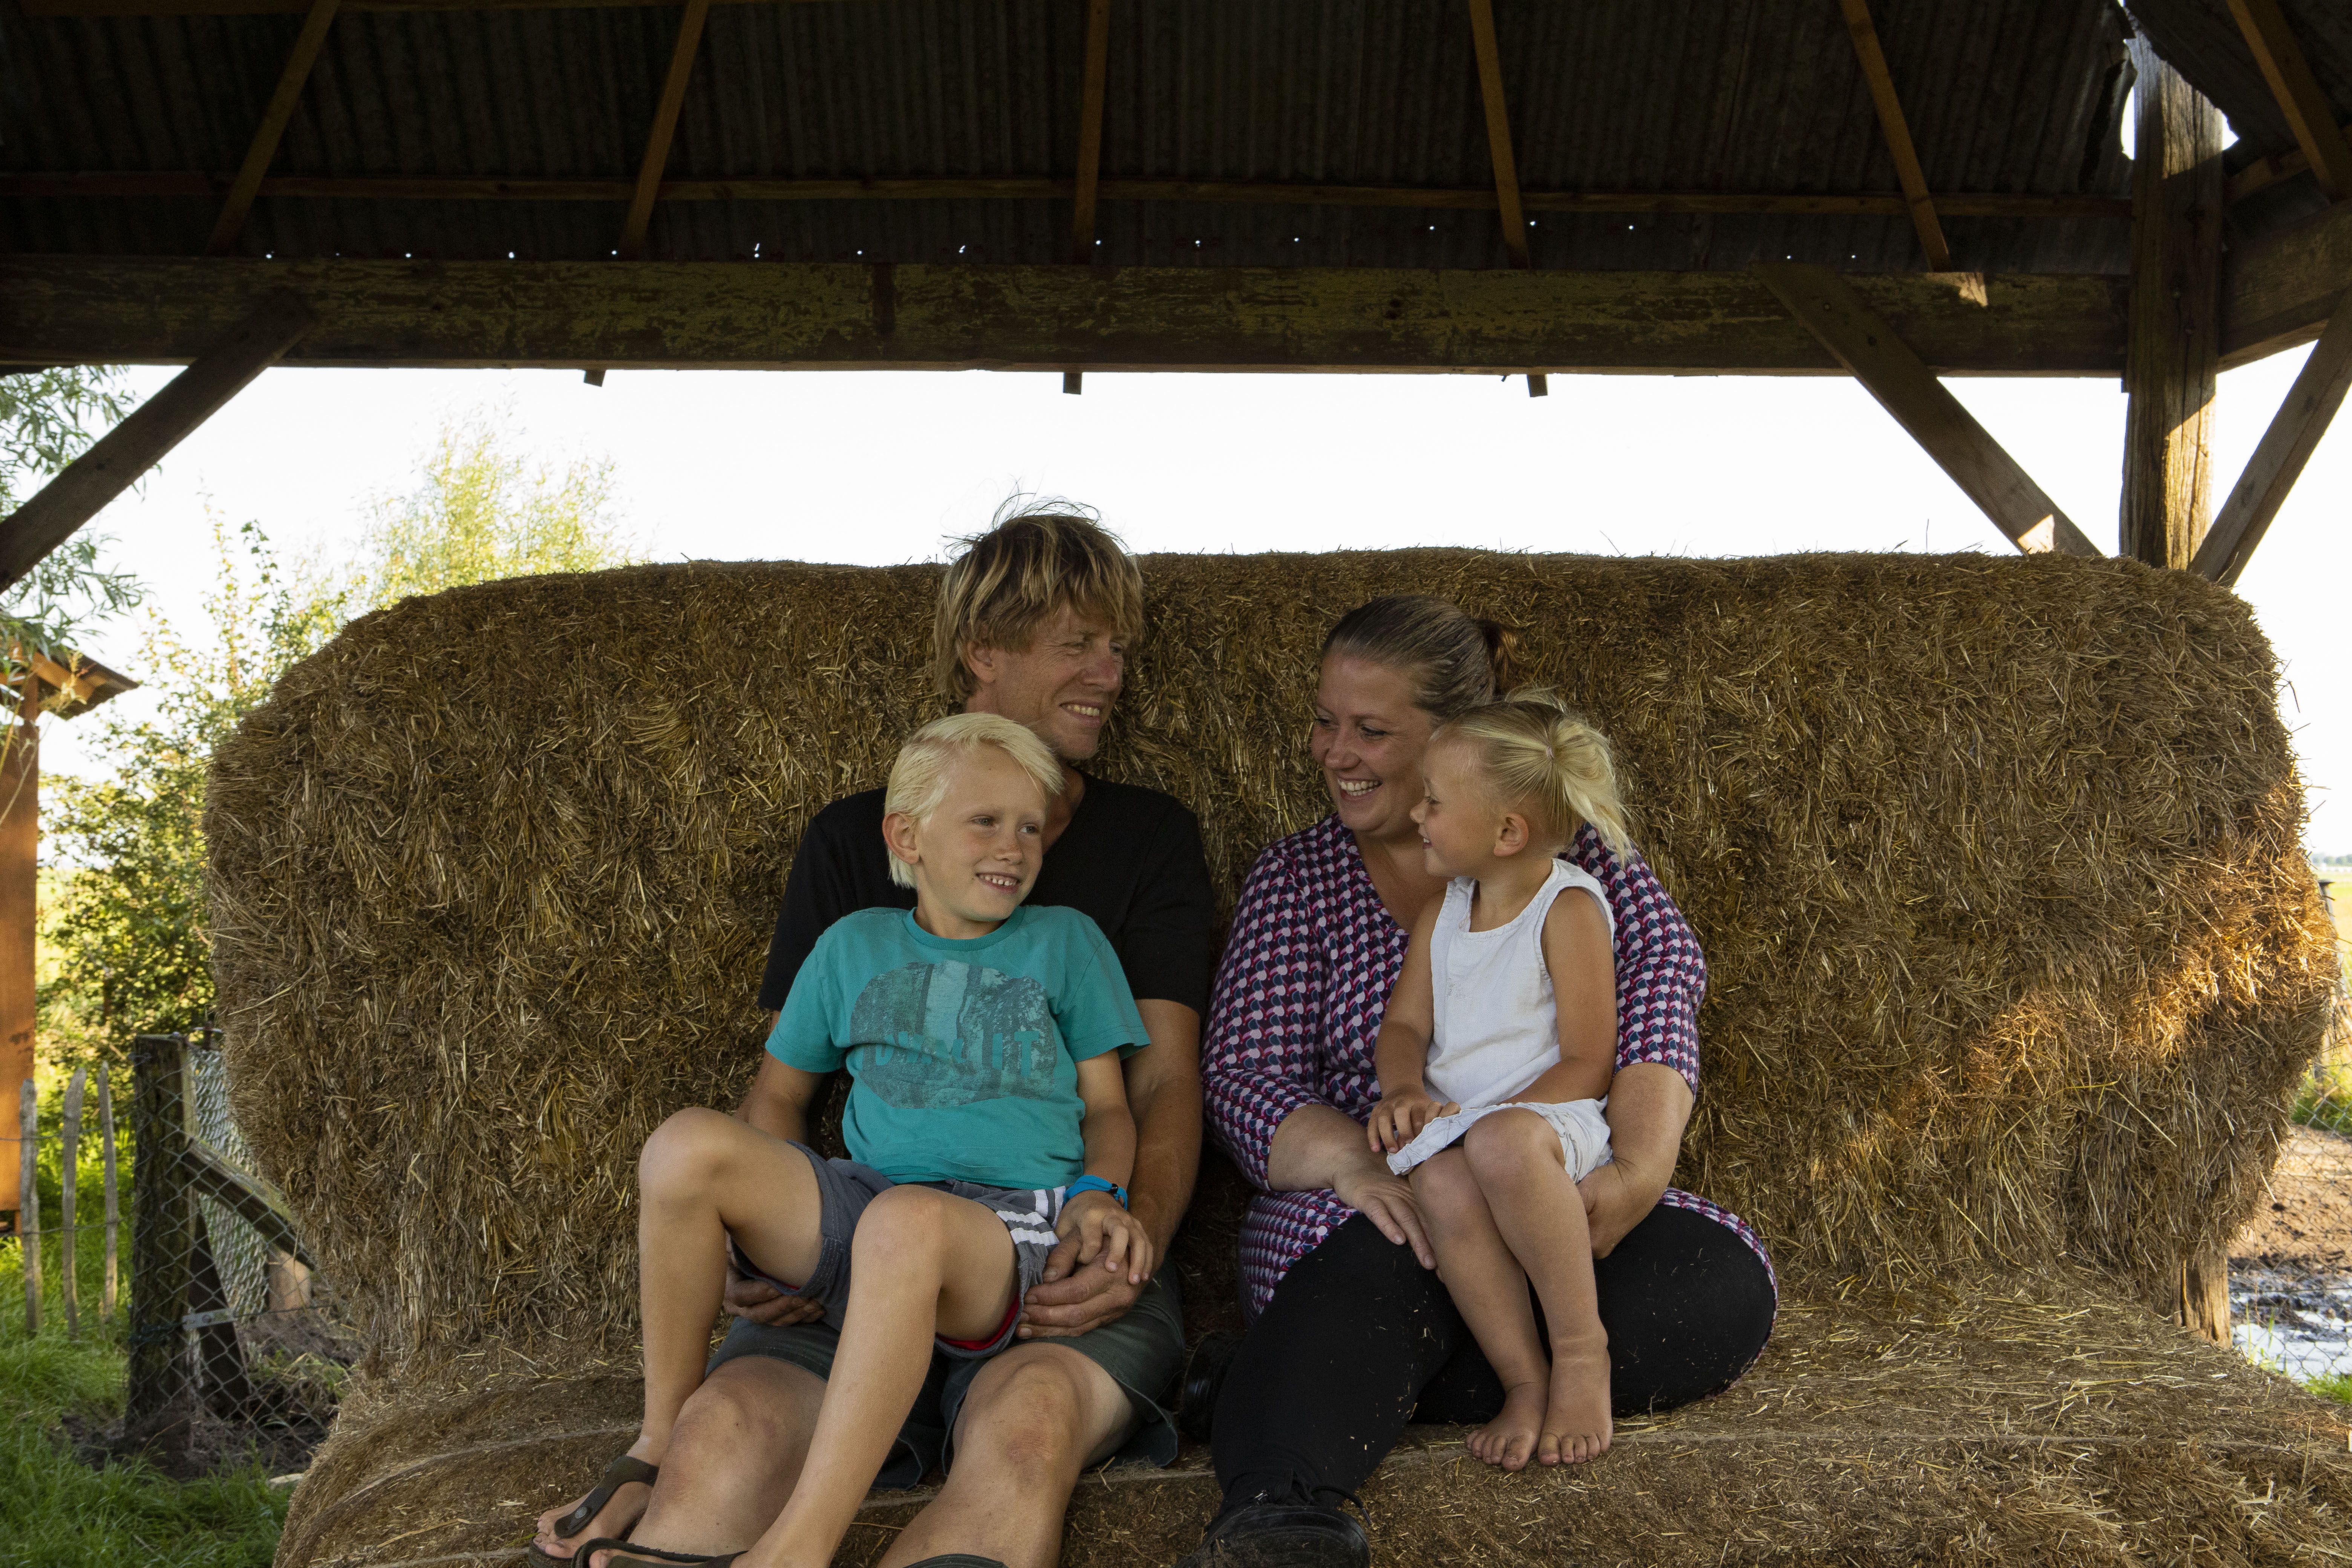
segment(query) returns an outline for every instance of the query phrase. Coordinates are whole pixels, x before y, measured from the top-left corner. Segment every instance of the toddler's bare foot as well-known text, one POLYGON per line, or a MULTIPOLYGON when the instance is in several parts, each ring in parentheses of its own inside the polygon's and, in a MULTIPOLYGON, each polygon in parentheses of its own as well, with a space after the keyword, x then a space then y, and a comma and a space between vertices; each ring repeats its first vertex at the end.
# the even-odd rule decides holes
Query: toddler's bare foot
POLYGON ((1592 1347, 1567 1350, 1555 1344, 1548 1405, 1536 1456, 1543 1465, 1583 1463, 1597 1457, 1610 1447, 1612 1432, 1610 1364, 1605 1341, 1592 1347))
MULTIPOLYGON (((618 1487, 601 1510, 583 1527, 559 1536, 556 1529, 586 1496, 560 1505, 539 1516, 534 1544, 542 1556, 558 1561, 569 1561, 576 1542, 604 1537, 624 1537, 631 1530, 650 1501, 651 1487, 633 1480, 618 1487)), ((659 1448, 642 1434, 627 1451, 628 1456, 654 1466, 660 1462, 659 1448)))
POLYGON ((1511 1471, 1522 1468, 1535 1457, 1538 1436, 1543 1426, 1549 1395, 1543 1381, 1532 1379, 1507 1389, 1502 1408, 1496 1419, 1472 1432, 1465 1442, 1472 1456, 1511 1471))

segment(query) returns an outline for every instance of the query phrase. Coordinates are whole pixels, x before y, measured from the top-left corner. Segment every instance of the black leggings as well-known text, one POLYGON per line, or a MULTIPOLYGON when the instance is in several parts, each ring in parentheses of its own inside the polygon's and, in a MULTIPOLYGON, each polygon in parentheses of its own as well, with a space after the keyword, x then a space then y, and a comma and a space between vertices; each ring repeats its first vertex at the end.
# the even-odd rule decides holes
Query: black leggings
MULTIPOLYGON (((1482 1423, 1500 1413, 1503 1388, 1435 1273, 1422 1269, 1409 1247, 1392 1244, 1360 1214, 1338 1228, 1288 1272, 1234 1355, 1216 1408, 1213 1454, 1228 1509, 1263 1498, 1355 1491, 1392 1447, 1409 1419, 1440 1423, 1482 1423)), ((1727 1387, 1754 1362, 1769 1334, 1777 1301, 1767 1268, 1732 1230, 1692 1211, 1661 1205, 1595 1265, 1600 1312, 1611 1352, 1612 1404, 1619 1412, 1661 1411, 1727 1387)))

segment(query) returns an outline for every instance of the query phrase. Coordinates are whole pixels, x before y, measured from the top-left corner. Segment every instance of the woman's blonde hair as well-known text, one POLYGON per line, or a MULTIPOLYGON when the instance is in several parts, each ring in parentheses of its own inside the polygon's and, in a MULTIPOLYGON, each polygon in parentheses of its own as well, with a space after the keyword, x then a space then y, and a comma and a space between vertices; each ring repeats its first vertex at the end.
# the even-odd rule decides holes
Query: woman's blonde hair
MULTIPOLYGON (((888 779, 885 797, 885 815, 904 814, 919 825, 928 819, 946 795, 951 767, 982 746, 993 746, 1008 753, 1039 785, 1047 802, 1061 794, 1066 781, 1062 765, 1046 744, 1027 728, 998 714, 959 713, 929 721, 903 742, 888 779)), ((914 886, 913 868, 892 853, 887 868, 893 883, 902 887, 914 886)))
POLYGON ((958 704, 970 700, 977 685, 964 658, 972 647, 1026 650, 1041 625, 1064 605, 1108 622, 1118 637, 1131 644, 1140 637, 1143 617, 1140 574, 1118 540, 1086 510, 1066 501, 1018 497, 1006 503, 988 531, 962 541, 942 575, 935 612, 932 645, 934 681, 940 695, 958 704))
POLYGON ((1525 687, 1499 700, 1472 709, 1442 725, 1431 742, 1454 738, 1469 747, 1496 800, 1512 807, 1527 809, 1540 829, 1567 842, 1580 823, 1591 825, 1612 851, 1622 855, 1632 847, 1627 813, 1622 800, 1612 751, 1606 738, 1545 689, 1525 687))

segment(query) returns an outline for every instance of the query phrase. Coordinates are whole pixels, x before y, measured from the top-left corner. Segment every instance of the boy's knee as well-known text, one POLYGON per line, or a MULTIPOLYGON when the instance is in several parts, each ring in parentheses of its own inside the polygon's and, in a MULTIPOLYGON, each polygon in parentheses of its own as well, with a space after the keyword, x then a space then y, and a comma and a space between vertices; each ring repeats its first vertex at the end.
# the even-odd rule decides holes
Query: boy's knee
POLYGON ((709 1173, 711 1163, 723 1147, 729 1131, 740 1125, 723 1113, 705 1108, 687 1108, 672 1114, 648 1137, 640 1154, 640 1191, 658 1191, 709 1173))
POLYGON ((1514 1172, 1546 1163, 1555 1168, 1565 1168, 1559 1133, 1545 1119, 1533 1111, 1507 1110, 1484 1117, 1468 1130, 1462 1143, 1469 1166, 1480 1176, 1514 1172))
POLYGON ((891 1187, 874 1197, 858 1218, 853 1240, 853 1257, 880 1259, 907 1256, 910 1249, 936 1250, 941 1239, 948 1196, 928 1187, 909 1184, 891 1187))

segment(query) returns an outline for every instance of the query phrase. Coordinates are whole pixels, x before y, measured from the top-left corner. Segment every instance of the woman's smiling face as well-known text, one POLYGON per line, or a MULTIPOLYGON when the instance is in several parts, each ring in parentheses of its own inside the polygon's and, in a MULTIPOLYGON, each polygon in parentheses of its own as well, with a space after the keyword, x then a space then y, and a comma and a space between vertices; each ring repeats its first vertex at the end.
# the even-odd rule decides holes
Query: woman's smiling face
POLYGON ((1360 837, 1377 839, 1419 835, 1411 815, 1423 795, 1422 760, 1435 723, 1431 715, 1415 706, 1410 672, 1349 656, 1334 656, 1324 662, 1315 697, 1311 748, 1342 824, 1360 837))

